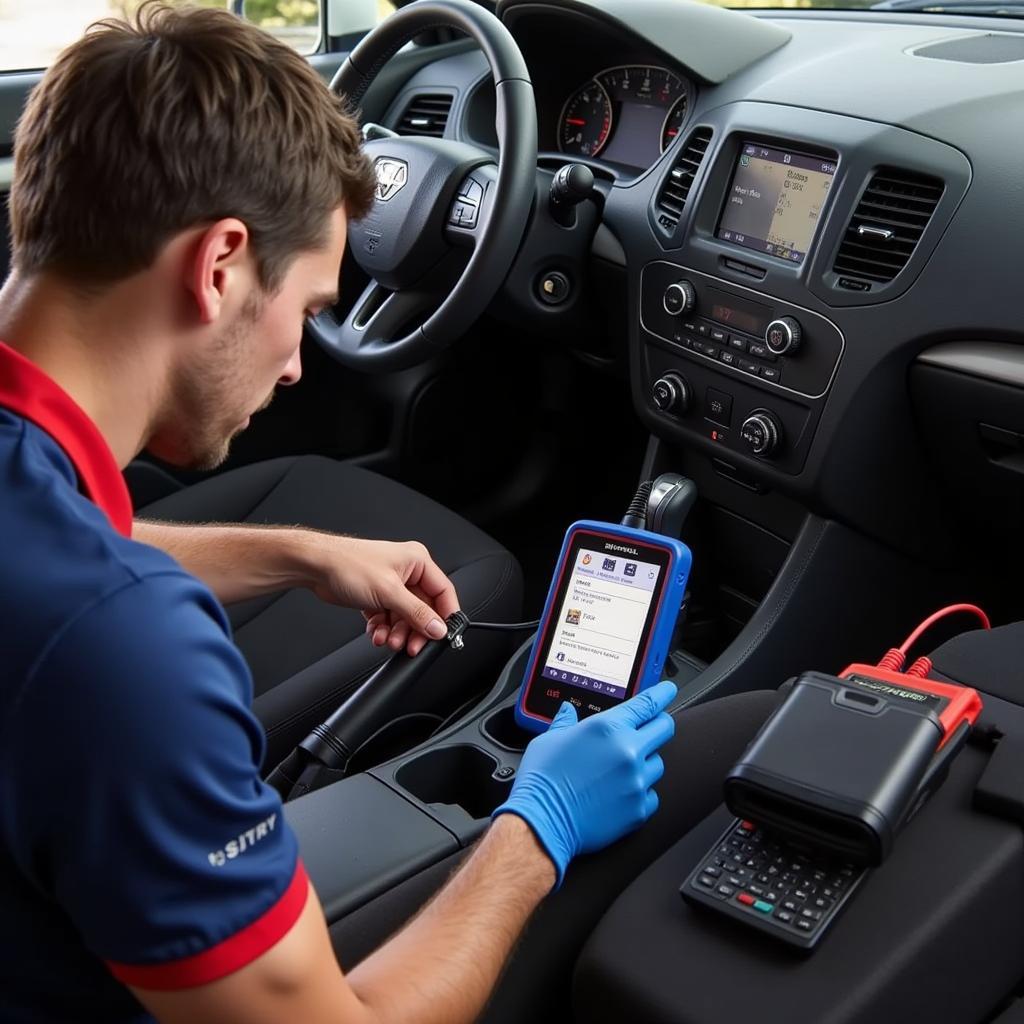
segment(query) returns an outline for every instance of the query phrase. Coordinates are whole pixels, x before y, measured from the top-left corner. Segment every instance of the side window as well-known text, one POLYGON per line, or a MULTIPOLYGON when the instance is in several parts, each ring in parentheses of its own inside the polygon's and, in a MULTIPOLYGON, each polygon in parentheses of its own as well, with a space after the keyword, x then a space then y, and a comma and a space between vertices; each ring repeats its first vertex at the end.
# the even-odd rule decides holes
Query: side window
POLYGON ((308 54, 316 52, 320 47, 322 31, 321 6, 317 0, 244 0, 233 5, 247 19, 270 33, 301 53, 308 54))
MULTIPOLYGON (((43 69, 48 66, 62 49, 80 37, 90 23, 103 18, 126 18, 133 14, 144 0, 0 0, 0 72, 43 69)), ((366 31, 394 10, 391 0, 292 0, 168 0, 175 4, 189 2, 196 6, 226 8, 242 15, 305 55, 320 49, 324 29, 322 9, 326 8, 330 30, 335 36, 354 31, 366 31)))

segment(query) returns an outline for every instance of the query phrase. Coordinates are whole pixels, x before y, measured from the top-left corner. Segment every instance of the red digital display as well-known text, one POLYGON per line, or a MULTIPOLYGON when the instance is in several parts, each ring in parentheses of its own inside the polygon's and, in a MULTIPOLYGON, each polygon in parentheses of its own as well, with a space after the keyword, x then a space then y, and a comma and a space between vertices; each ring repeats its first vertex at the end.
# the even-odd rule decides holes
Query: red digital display
POLYGON ((731 307, 718 304, 713 304, 711 314, 712 319, 752 334, 760 334, 762 330, 762 324, 759 318, 749 313, 741 311, 731 307))

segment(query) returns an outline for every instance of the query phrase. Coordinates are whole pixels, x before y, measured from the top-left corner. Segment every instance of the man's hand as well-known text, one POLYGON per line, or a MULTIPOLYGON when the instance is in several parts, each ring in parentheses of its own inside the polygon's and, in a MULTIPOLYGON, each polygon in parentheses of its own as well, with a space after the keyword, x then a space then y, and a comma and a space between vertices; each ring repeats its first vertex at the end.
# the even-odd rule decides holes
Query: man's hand
POLYGON ((317 560, 323 579, 312 588, 321 600, 360 609, 367 620, 367 632, 375 646, 387 645, 396 652, 405 646, 409 655, 417 655, 428 639, 443 639, 448 632, 444 620, 460 608, 453 584, 431 558, 425 546, 417 542, 396 543, 319 535, 323 541, 321 555, 317 560))
POLYGON ((494 813, 495 817, 506 812, 517 814, 529 824, 555 865, 559 886, 569 862, 578 854, 600 849, 643 824, 658 808, 658 799, 653 787, 665 770, 658 749, 674 735, 674 720, 665 711, 678 692, 671 681, 663 681, 618 706, 579 722, 573 704, 564 702, 546 733, 530 741, 508 798, 494 813))
POLYGON ((296 586, 307 587, 323 600, 362 611, 372 643, 398 651, 404 646, 410 655, 418 654, 429 638, 440 639, 446 635, 445 619, 459 609, 455 588, 421 543, 366 540, 298 528, 216 524, 191 525, 135 520, 133 538, 165 550, 187 570, 205 582, 224 605, 296 586))

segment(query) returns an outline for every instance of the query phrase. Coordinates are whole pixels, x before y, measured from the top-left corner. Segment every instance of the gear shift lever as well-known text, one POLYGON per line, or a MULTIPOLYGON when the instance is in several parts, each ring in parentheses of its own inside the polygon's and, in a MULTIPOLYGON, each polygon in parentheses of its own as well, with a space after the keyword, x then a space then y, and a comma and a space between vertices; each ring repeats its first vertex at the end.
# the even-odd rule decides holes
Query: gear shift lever
MULTIPOLYGON (((647 503, 647 528, 653 532, 663 534, 676 539, 680 538, 688 515, 695 503, 698 495, 697 486, 692 480, 676 473, 664 473, 655 479, 651 485, 647 503)), ((673 664, 672 653, 681 647, 681 636, 686 620, 690 591, 687 587, 681 604, 669 648, 669 655, 666 660, 666 668, 670 669, 673 664)))
POLYGON ((647 503, 647 526, 649 530, 669 536, 676 539, 680 538, 685 521, 698 496, 696 484, 691 480, 676 473, 664 473, 653 481, 647 503))

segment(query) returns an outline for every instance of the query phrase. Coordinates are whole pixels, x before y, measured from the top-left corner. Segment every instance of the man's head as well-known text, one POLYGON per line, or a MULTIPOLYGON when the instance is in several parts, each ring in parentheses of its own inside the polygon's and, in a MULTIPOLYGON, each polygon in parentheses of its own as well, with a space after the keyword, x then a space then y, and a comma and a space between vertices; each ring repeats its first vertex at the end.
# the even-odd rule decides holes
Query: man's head
POLYGON ((299 375, 298 348, 304 314, 317 311, 335 295, 347 217, 362 217, 372 203, 375 182, 354 122, 303 58, 259 29, 221 10, 170 8, 149 2, 132 23, 100 22, 60 56, 31 96, 15 136, 15 174, 10 197, 13 269, 20 279, 46 275, 75 290, 83 302, 137 285, 154 291, 147 327, 168 347, 167 378, 154 407, 148 439, 152 451, 177 463, 212 465, 225 456, 228 442, 280 382, 292 383, 299 375))

